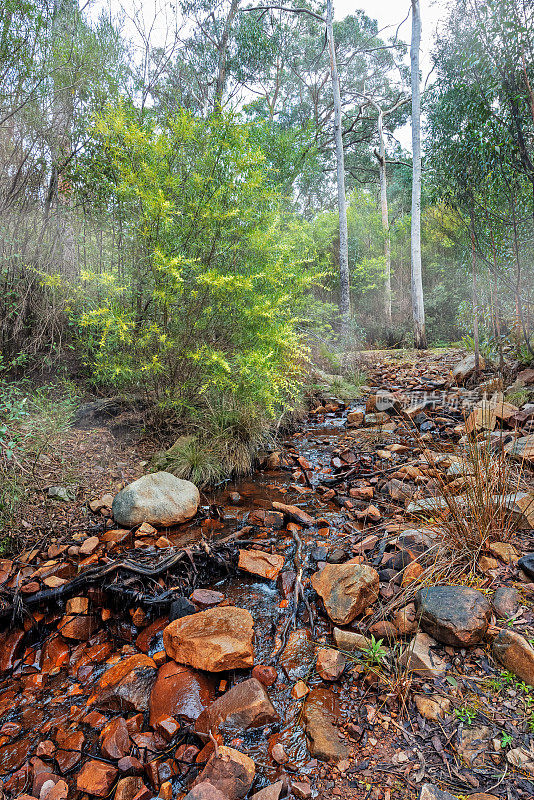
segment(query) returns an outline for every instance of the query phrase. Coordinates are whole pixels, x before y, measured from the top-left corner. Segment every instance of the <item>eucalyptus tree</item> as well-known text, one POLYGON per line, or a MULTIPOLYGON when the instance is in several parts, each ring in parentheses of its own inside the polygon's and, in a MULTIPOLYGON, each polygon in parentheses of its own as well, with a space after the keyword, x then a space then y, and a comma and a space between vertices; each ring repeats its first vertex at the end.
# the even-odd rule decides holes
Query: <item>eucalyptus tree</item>
POLYGON ((411 281, 412 307, 414 326, 414 344, 417 349, 425 349, 427 346, 422 278, 421 247, 421 103, 420 80, 420 57, 421 27, 420 4, 419 0, 412 0, 412 34, 410 54, 411 70, 412 126, 412 153, 413 163, 411 229, 411 281))

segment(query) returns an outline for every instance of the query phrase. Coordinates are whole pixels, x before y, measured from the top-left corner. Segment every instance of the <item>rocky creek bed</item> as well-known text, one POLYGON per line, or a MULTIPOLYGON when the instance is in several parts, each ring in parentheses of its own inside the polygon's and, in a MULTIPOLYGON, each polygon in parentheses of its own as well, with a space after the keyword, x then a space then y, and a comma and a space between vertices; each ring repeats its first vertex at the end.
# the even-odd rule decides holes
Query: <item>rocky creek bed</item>
POLYGON ((346 405, 334 397, 320 397, 305 423, 249 478, 200 497, 192 485, 174 485, 172 476, 145 479, 114 498, 110 491, 90 500, 87 524, 32 545, 14 559, 0 559, 0 773, 5 796, 58 800, 81 798, 223 800, 327 797, 444 800, 463 795, 478 800, 531 797, 534 793, 534 552, 534 496, 532 489, 534 406, 518 409, 504 402, 491 373, 482 387, 464 388, 472 370, 467 360, 459 370, 454 357, 428 356, 420 364, 383 362, 372 370, 364 397, 346 405), (459 498, 470 472, 465 470, 465 427, 498 457, 502 450, 521 475, 506 500, 514 519, 513 539, 485 541, 472 571, 425 579, 444 543, 436 538, 435 521, 441 485, 456 482, 459 498))

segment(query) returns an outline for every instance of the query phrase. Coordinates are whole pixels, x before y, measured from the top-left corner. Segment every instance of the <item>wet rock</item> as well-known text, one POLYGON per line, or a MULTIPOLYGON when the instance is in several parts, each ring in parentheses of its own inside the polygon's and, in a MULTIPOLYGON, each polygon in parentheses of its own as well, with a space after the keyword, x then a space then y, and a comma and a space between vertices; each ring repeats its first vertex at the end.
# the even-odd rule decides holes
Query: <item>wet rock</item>
POLYGON ((314 523, 314 519, 306 512, 294 505, 288 505, 274 501, 272 504, 274 509, 282 513, 292 521, 307 528, 314 523))
POLYGON ((416 596, 416 605, 421 628, 437 640, 448 645, 463 647, 476 645, 481 642, 487 630, 491 617, 491 607, 485 596, 477 590, 460 586, 437 586, 420 590, 416 596))
POLYGON ((157 674, 157 670, 154 660, 143 654, 139 654, 125 658, 107 670, 100 678, 96 687, 95 694, 88 702, 97 703, 103 707, 108 706, 135 710, 143 713, 148 711, 150 695, 157 674))
POLYGON ((308 780, 304 780, 296 781, 294 779, 291 783, 291 789, 294 796, 300 800, 310 800, 313 794, 311 785, 308 780))
POLYGON ((314 659, 315 653, 315 649, 311 632, 307 629, 298 629, 290 632, 286 645, 280 657, 279 662, 288 678, 292 681, 297 680, 306 676, 314 659))
POLYGON ((171 602, 169 613, 169 621, 171 622, 177 619, 188 616, 197 612, 197 606, 187 598, 183 596, 179 596, 171 602))
POLYGON ((61 773, 63 774, 71 770, 81 759, 81 752, 84 741, 84 734, 80 731, 66 731, 61 728, 57 731, 56 740, 58 747, 55 758, 61 773))
POLYGON ((224 594, 215 590, 198 588, 193 591, 190 597, 190 599, 195 605, 201 609, 209 608, 217 605, 224 600, 224 594))
POLYGON ((418 633, 403 652, 399 658, 400 665, 406 667, 409 672, 414 672, 426 678, 435 678, 440 677, 446 673, 446 663, 431 649, 436 643, 431 637, 424 633, 418 633))
POLYGON ((381 620, 370 626, 368 632, 376 638, 374 639, 380 639, 388 641, 395 640, 398 636, 398 631, 395 625, 391 622, 387 620, 381 620))
POLYGON ((277 587, 285 599, 293 595, 296 576, 296 573, 292 570, 285 570, 280 573, 277 580, 277 587))
POLYGON ((101 748, 104 756, 112 760, 120 760, 128 754, 130 747, 130 743, 129 732, 125 720, 121 717, 112 720, 101 732, 102 740, 101 748))
POLYGON ((524 556, 520 558, 517 565, 527 576, 532 581, 534 581, 534 553, 529 553, 524 556))
POLYGON ((243 570, 252 574, 275 581, 284 565, 285 558, 280 555, 267 553, 259 549, 241 550, 240 548, 239 553, 238 567, 243 570))
POLYGON ((534 650, 524 637, 514 631, 507 629, 503 629, 494 640, 492 647, 495 658, 508 670, 518 676, 521 680, 534 687, 534 650))
POLYGON ((282 781, 279 781, 269 786, 265 787, 259 791, 252 795, 251 800, 279 800, 284 785, 282 781))
POLYGON ((144 771, 144 766, 140 760, 133 756, 125 756, 119 760, 117 766, 120 773, 126 775, 141 775, 144 771))
POLYGON ((339 761, 348 757, 348 748, 342 743, 337 730, 333 723, 336 717, 334 696, 325 692, 322 693, 315 689, 309 694, 304 706, 302 717, 305 729, 307 746, 311 756, 324 761, 339 761))
POLYGON ((95 760, 90 760, 83 765, 77 777, 76 786, 79 791, 84 792, 97 797, 106 797, 110 791, 118 774, 118 770, 114 767, 101 761, 95 760))
MULTIPOLYGON (((475 365, 475 357, 474 353, 470 353, 464 358, 453 368, 452 375, 455 381, 460 385, 461 385, 465 382, 467 378, 474 374, 476 366, 475 365)), ((479 355, 479 366, 481 370, 484 370, 486 365, 484 359, 479 355)))
POLYGON ((365 416, 364 412, 356 410, 348 413, 347 416, 347 424, 351 427, 359 427, 363 424, 365 416))
POLYGON ((181 718, 189 722, 194 722, 212 701, 215 695, 213 682, 208 676, 172 661, 164 664, 159 668, 156 680, 151 692, 149 706, 150 713, 149 720, 151 727, 155 726, 158 721, 170 717, 181 718))
POLYGON ((494 610, 498 618, 507 619, 515 615, 519 607, 519 592, 515 589, 511 587, 503 587, 498 588, 495 592, 491 602, 494 610))
POLYGON ((450 793, 446 791, 442 790, 438 787, 434 785, 428 784, 424 784, 420 792, 418 800, 456 800, 456 797, 450 793))
POLYGON ((379 587, 379 575, 372 567, 360 564, 360 558, 355 558, 341 565, 327 565, 311 577, 311 583, 314 589, 322 598, 327 612, 332 621, 340 625, 349 624, 358 615, 377 600, 379 587))
POLYGON ((336 681, 341 675, 346 665, 346 658, 341 652, 328 648, 320 648, 317 652, 317 658, 316 669, 319 675, 323 680, 330 681, 336 681))
MULTIPOLYGON (((204 769, 193 784, 194 788, 200 784, 207 782, 217 789, 228 800, 238 800, 245 797, 252 785, 255 775, 255 769, 254 762, 246 755, 230 747, 220 746, 208 761, 204 769)), ((204 795, 196 796, 196 800, 204 799, 204 795)))
POLYGON ((92 636, 96 629, 97 625, 95 616, 89 613, 89 600, 85 597, 73 597, 66 602, 66 613, 58 625, 58 629, 64 638, 80 641, 86 641, 92 636))
POLYGON ((284 516, 281 512, 271 511, 264 509, 258 509, 251 511, 248 517, 248 524, 260 527, 268 527, 276 530, 281 529, 284 525, 284 516))
POLYGON ((296 700, 300 700, 309 694, 310 690, 306 683, 300 679, 294 685, 291 690, 291 697, 296 700))
POLYGON ((68 796, 69 788, 65 780, 60 780, 52 786, 51 786, 44 792, 45 785, 42 787, 40 795, 40 800, 65 800, 68 796))
POLYGON ((142 788, 144 784, 143 783, 142 777, 132 776, 122 778, 118 781, 114 796, 114 800, 133 800, 137 794, 142 788))
POLYGON ((254 622, 250 613, 244 609, 226 606, 213 608, 171 622, 163 631, 163 642, 167 654, 177 662, 187 664, 195 668, 213 672, 231 669, 249 668, 253 666, 254 655, 253 649, 254 622))
POLYGON ((459 734, 459 739, 457 747, 459 753, 470 766, 477 765, 482 765, 484 759, 483 754, 488 748, 489 743, 492 737, 492 731, 488 726, 481 725, 477 726, 464 726, 459 734))
POLYGON ((113 516, 117 523, 130 528, 145 522, 158 527, 165 527, 186 522, 196 514, 200 500, 199 492, 196 486, 188 481, 182 480, 167 472, 157 472, 142 477, 127 486, 114 497, 112 508, 113 516))
POLYGON ((184 798, 184 800, 229 800, 220 790, 216 788, 208 781, 202 781, 202 782, 193 787, 184 798))
POLYGON ((445 717, 451 711, 451 702, 446 698, 435 695, 431 696, 423 695, 414 695, 416 706, 421 716, 428 720, 436 721, 445 717))
POLYGON ((7 630, 0 635, 0 673, 11 669, 16 661, 20 652, 25 632, 23 629, 7 630))
POLYGON ((252 677, 257 679, 263 686, 268 687, 272 686, 276 681, 278 676, 276 668, 264 665, 256 665, 252 671, 252 677))
POLYGON ((196 722, 195 731, 207 737, 210 731, 216 732, 217 730, 230 733, 264 726, 277 720, 278 716, 262 684, 255 678, 251 678, 233 686, 230 690, 213 702, 201 713, 196 722))

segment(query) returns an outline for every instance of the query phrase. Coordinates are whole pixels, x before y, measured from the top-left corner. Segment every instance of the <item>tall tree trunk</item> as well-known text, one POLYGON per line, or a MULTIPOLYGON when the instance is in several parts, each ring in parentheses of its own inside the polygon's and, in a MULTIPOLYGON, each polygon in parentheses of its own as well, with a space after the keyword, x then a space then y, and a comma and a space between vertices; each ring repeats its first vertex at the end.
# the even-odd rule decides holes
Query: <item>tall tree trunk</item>
POLYGON ((226 84, 226 70, 228 42, 233 22, 237 12, 240 0, 232 0, 231 4, 222 34, 218 46, 218 65, 215 90, 214 105, 213 110, 215 114, 221 108, 226 84))
POLYGON ((388 337, 391 332, 392 320, 392 302, 391 279, 391 249, 387 192, 387 183, 386 162, 385 145, 383 129, 383 112, 379 108, 377 125, 379 138, 379 151, 378 155, 380 186, 382 223, 384 234, 384 255, 385 259, 384 294, 384 309, 386 334, 388 337))
POLYGON ((327 8, 326 25, 334 108, 334 125, 337 168, 337 185, 339 220, 339 258, 340 280, 340 311, 342 332, 347 335, 350 321, 350 284, 348 260, 348 235, 345 180, 344 155, 342 137, 341 106, 340 90, 333 33, 333 0, 327 0, 327 8))
POLYGON ((420 121, 421 107, 419 68, 419 58, 421 34, 420 0, 412 0, 412 33, 410 54, 411 68, 412 121, 413 174, 412 193, 411 238, 411 282, 412 306, 414 325, 414 344, 417 349, 425 349, 427 345, 422 279, 421 250, 421 126, 420 121))
POLYGON ((478 317, 477 271, 476 252, 474 225, 474 212, 471 210, 471 222, 470 222, 472 266, 472 298, 473 320, 474 353, 475 359, 475 376, 477 377, 480 370, 479 324, 478 317))

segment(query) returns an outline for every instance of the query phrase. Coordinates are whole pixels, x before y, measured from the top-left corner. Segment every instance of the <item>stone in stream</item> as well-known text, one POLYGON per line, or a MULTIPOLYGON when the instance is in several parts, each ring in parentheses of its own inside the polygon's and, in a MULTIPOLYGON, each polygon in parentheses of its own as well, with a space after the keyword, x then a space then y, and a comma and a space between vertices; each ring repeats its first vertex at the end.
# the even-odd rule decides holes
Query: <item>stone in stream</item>
POLYGON ((421 628, 443 644, 461 647, 468 647, 480 643, 485 635, 491 619, 491 606, 487 599, 480 591, 462 586, 436 586, 419 590, 416 596, 416 605, 421 628))
POLYGON ((153 728, 159 721, 168 717, 177 717, 190 722, 194 722, 215 697, 215 686, 209 676, 179 664, 171 660, 160 667, 150 696, 149 709, 150 713, 149 724, 153 728))
POLYGON ((339 718, 339 710, 335 696, 331 691, 315 687, 309 694, 304 704, 302 715, 305 730, 307 746, 311 756, 323 761, 339 761, 348 757, 348 747, 341 741, 338 731, 333 723, 339 718))
POLYGON ((167 472, 158 472, 143 476, 127 486, 114 497, 112 508, 113 516, 118 524, 130 528, 146 522, 157 527, 166 527, 186 522, 196 514, 200 500, 199 492, 196 486, 189 481, 180 479, 167 472))
POLYGON ((279 659, 279 662, 285 673, 291 681, 295 681, 306 676, 308 672, 315 655, 315 647, 313 642, 313 638, 309 629, 298 629, 290 632, 285 646, 279 659))
POLYGON ((263 509, 257 509, 250 512, 247 520, 249 524, 261 527, 268 527, 277 530, 282 528, 284 524, 284 515, 280 512, 263 509))
POLYGON ((196 721, 195 728, 196 732, 207 737, 210 731, 214 733, 217 731, 235 733, 252 728, 262 727, 275 721, 279 718, 263 685, 255 678, 250 678, 242 682, 234 685, 231 689, 211 703, 200 715, 196 721))
POLYGON ((88 705, 97 704, 102 707, 112 707, 132 709, 142 713, 148 711, 151 691, 156 678, 157 670, 156 665, 153 659, 143 654, 138 654, 123 659, 105 671, 96 685, 94 695, 88 700, 88 705))
POLYGON ((513 673, 530 686, 534 686, 534 650, 524 637, 512 630, 507 629, 503 629, 494 640, 492 647, 495 658, 509 671, 513 673))
MULTIPOLYGON (((206 781, 221 792, 226 800, 239 800, 245 797, 250 789, 254 780, 255 774, 254 762, 246 755, 232 748, 220 745, 209 759, 204 769, 196 779, 193 785, 193 789, 206 781)), ((196 794, 191 799, 202 800, 210 795, 196 794)))
POLYGON ((247 610, 236 607, 225 606, 212 608, 171 622, 163 631, 163 643, 167 654, 177 662, 210 672, 214 672, 232 669, 244 669, 252 667, 254 663, 253 641, 254 631, 254 620, 247 610))
POLYGON ((119 760, 128 754, 130 747, 129 733, 125 719, 121 717, 112 720, 104 727, 101 733, 102 740, 101 745, 102 752, 105 757, 112 760, 119 760))
POLYGON ((278 800, 281 794, 285 784, 281 781, 277 781, 277 782, 266 787, 265 787, 252 795, 251 800, 278 800))
POLYGON ((379 585, 379 575, 372 567, 360 563, 360 556, 343 564, 338 565, 328 564, 310 578, 313 587, 323 600, 328 615, 335 624, 345 625, 351 622, 369 606, 375 603, 378 597, 379 585))
POLYGON ((206 780, 194 786, 182 800, 228 800, 227 796, 214 786, 210 782, 206 780))
POLYGON ((284 565, 284 556, 265 552, 261 550, 257 549, 244 550, 240 548, 239 553, 238 568, 255 575, 272 580, 276 580, 284 565))
POLYGON ((275 510, 282 513, 292 521, 305 527, 311 526, 314 522, 314 519, 306 512, 294 505, 287 505, 279 502, 273 501, 272 505, 275 510))

